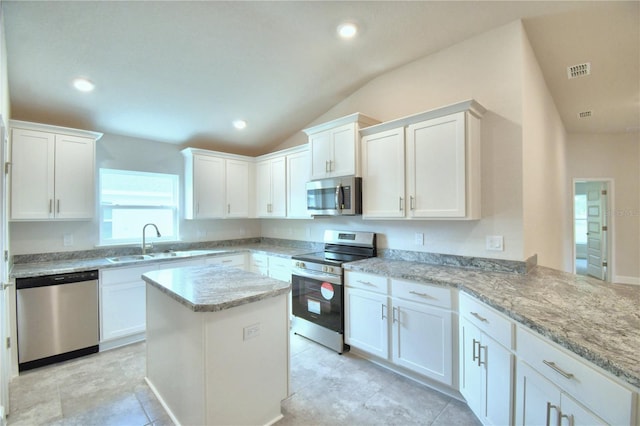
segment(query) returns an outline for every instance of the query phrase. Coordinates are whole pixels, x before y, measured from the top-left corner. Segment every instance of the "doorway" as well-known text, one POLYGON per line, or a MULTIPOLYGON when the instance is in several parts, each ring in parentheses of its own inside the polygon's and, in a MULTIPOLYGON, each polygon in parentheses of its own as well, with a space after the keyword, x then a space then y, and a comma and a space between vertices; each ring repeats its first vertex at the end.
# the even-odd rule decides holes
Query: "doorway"
POLYGON ((573 186, 573 196, 574 274, 589 276, 605 281, 610 281, 612 260, 611 255, 611 237, 612 219, 608 213, 612 207, 611 203, 612 197, 613 179, 574 179, 573 186))

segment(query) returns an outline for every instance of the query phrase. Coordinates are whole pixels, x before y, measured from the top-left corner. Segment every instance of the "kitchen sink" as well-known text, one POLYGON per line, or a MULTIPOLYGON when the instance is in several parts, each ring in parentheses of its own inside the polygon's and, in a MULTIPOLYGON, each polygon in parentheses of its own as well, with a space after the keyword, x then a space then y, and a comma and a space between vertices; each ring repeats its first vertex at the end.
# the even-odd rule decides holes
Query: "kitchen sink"
POLYGON ((107 258, 108 261, 112 263, 117 263, 132 262, 151 259, 154 258, 150 255, 129 255, 125 256, 122 256, 107 258))

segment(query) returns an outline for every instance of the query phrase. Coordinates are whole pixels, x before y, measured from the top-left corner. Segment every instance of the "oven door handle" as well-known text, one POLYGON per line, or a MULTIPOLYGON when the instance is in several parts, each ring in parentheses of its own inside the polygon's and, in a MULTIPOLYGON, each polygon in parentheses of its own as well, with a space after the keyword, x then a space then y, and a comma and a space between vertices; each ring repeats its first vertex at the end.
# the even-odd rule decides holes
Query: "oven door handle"
POLYGON ((342 277, 328 274, 315 273, 311 273, 298 269, 293 269, 292 272, 292 276, 297 276, 305 278, 314 279, 320 281, 325 281, 331 283, 335 285, 342 285, 342 277))

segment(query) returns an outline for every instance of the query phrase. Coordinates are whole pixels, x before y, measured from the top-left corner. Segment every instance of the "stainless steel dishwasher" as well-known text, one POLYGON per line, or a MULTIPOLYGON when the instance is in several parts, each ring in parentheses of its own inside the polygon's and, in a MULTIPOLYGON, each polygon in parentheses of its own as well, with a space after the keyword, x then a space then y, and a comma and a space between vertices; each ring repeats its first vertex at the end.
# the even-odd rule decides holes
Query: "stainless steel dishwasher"
POLYGON ((98 270, 16 279, 16 300, 18 352, 19 370, 22 371, 98 352, 99 345, 98 299, 98 270))

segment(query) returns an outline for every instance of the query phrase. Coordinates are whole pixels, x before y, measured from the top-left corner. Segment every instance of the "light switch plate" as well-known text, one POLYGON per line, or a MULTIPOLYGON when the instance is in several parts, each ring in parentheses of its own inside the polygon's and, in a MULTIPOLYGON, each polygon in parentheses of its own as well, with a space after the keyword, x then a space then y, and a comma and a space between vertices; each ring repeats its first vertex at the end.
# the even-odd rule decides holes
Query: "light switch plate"
POLYGON ((495 251, 503 251, 504 249, 504 241, 503 236, 486 236, 486 250, 495 251))
POLYGON ((422 233, 415 233, 415 245, 422 246, 424 245, 424 234, 422 233))

